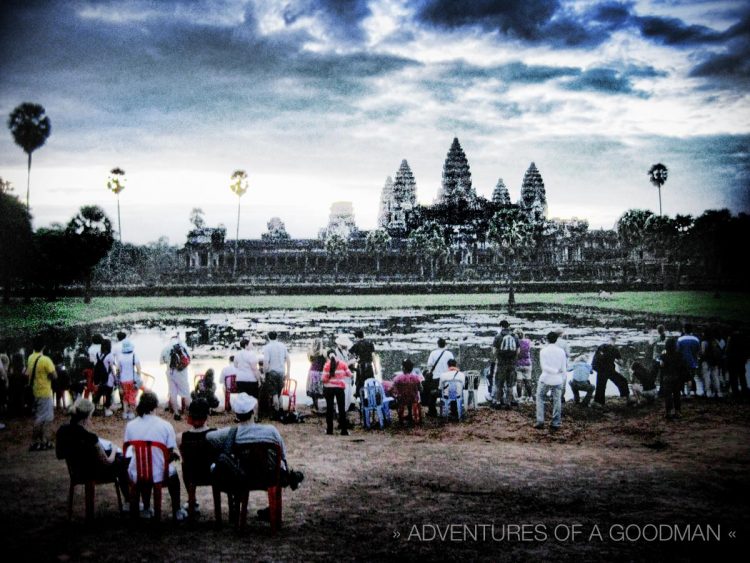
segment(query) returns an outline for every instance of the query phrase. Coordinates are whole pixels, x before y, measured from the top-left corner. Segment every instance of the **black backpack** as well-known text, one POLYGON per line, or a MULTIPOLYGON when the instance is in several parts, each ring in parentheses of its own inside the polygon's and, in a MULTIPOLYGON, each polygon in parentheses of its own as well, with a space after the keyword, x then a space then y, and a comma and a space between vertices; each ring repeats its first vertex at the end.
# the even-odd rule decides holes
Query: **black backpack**
POLYGON ((93 372, 93 380, 96 385, 106 384, 108 379, 108 371, 104 363, 104 360, 107 356, 103 354, 96 354, 96 361, 94 365, 93 372))
POLYGON ((179 343, 175 343, 170 353, 170 362, 169 367, 180 371, 186 368, 190 363, 191 359, 184 347, 179 343))

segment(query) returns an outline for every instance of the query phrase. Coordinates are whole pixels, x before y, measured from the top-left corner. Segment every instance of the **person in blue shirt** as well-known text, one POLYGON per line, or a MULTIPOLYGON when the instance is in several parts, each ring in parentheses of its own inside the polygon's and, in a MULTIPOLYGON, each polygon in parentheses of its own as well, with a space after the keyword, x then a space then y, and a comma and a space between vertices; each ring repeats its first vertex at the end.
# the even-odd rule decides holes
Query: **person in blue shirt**
POLYGON ((572 378, 569 383, 571 389, 573 393, 575 405, 580 402, 580 391, 587 392, 582 402, 583 406, 588 406, 595 391, 596 387, 589 382, 589 378, 593 371, 591 364, 587 363, 584 355, 578 355, 575 359, 573 363, 568 371, 571 372, 572 378))
POLYGON ((696 378, 698 374, 699 358, 701 346, 698 337, 693 334, 693 326, 687 322, 684 326, 682 335, 677 340, 677 352, 681 355, 689 373, 687 396, 692 391, 693 395, 697 395, 696 378))

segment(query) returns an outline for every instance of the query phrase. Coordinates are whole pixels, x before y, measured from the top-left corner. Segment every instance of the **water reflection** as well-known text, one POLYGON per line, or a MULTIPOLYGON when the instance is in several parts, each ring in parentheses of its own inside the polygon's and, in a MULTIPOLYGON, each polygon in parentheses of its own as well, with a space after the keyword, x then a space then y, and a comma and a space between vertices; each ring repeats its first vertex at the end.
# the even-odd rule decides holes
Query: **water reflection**
MULTIPOLYGON (((489 311, 456 310, 430 311, 405 309, 373 311, 295 311, 282 310, 236 314, 215 314, 186 317, 175 323, 151 321, 122 326, 89 327, 84 331, 68 333, 66 345, 82 347, 95 331, 111 334, 122 328, 127 331, 145 371, 155 377, 154 389, 163 401, 167 396, 165 366, 159 364, 160 353, 175 332, 179 332, 191 348, 193 359, 190 368, 190 379, 212 367, 218 377, 241 337, 248 337, 258 349, 264 344, 267 332, 274 330, 290 349, 292 377, 298 381, 298 402, 309 402, 305 394, 308 365, 306 350, 314 338, 321 336, 331 339, 338 333, 352 334, 355 329, 362 329, 375 344, 381 365, 380 376, 387 379, 400 369, 401 361, 408 356, 418 366, 423 366, 438 337, 443 336, 464 371, 480 371, 488 364, 492 341, 503 317, 515 328, 521 328, 534 343, 532 355, 534 375, 539 373, 539 351, 543 337, 552 329, 563 328, 573 357, 581 353, 590 354, 611 335, 616 336, 624 358, 628 360, 647 357, 650 333, 642 321, 634 322, 618 314, 572 315, 545 308, 530 308, 511 316, 489 311)), ((610 383, 607 388, 607 394, 617 394, 616 388, 610 383)), ((484 398, 485 392, 483 388, 479 394, 480 400, 484 398)))

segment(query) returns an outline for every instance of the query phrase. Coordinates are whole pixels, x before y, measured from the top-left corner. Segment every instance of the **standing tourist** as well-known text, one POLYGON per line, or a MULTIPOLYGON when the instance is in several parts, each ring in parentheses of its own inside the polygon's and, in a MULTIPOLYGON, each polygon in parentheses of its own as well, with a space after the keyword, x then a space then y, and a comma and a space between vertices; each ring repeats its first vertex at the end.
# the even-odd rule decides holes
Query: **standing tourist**
POLYGON ((677 345, 677 338, 670 337, 666 340, 664 353, 660 357, 659 362, 660 366, 662 391, 665 401, 665 414, 667 419, 679 418, 681 410, 681 393, 684 385, 690 376, 690 373, 684 360, 683 356, 679 353, 677 345))
POLYGON ((540 354, 541 375, 538 380, 536 402, 536 420, 535 429, 542 429, 544 425, 544 418, 545 396, 549 390, 552 396, 552 417, 550 429, 555 432, 561 425, 561 397, 567 362, 564 350, 555 344, 558 338, 558 333, 552 330, 547 336, 548 344, 541 349, 540 354))
MULTIPOLYGON (((335 345, 334 352, 338 361, 344 362, 350 371, 355 368, 356 360, 352 355, 350 351, 353 344, 350 338, 344 334, 338 334, 334 341, 335 345)), ((352 406, 354 399, 353 374, 345 380, 345 404, 347 412, 351 408, 355 408, 352 406)))
POLYGON ((322 378, 322 373, 326 360, 325 351, 325 343, 322 338, 316 338, 312 342, 308 351, 308 357, 310 364, 307 378, 306 393, 313 401, 312 408, 313 412, 318 412, 319 407, 318 402, 320 399, 324 398, 322 378))
POLYGON ((260 359, 257 353, 252 349, 252 345, 248 338, 243 338, 240 342, 240 351, 235 356, 234 362, 237 373, 236 385, 237 393, 246 393, 258 399, 259 395, 260 385, 263 380, 258 363, 260 359))
POLYGON ((44 355, 45 341, 43 337, 39 335, 33 341, 33 352, 28 358, 26 370, 34 399, 34 408, 35 416, 30 451, 50 450, 54 447, 48 434, 48 427, 54 418, 52 383, 57 375, 53 362, 48 356, 44 355))
POLYGON ((363 330, 356 330, 354 333, 356 340, 351 349, 351 354, 357 358, 356 384, 355 394, 358 397, 366 379, 375 378, 374 359, 374 355, 375 349, 374 345, 369 339, 365 339, 363 330))
POLYGON ((515 334, 518 340, 518 355, 516 361, 517 387, 517 395, 520 401, 523 390, 523 395, 526 401, 533 401, 534 391, 533 392, 532 365, 530 351, 532 343, 530 339, 527 338, 522 330, 518 329, 515 334))
POLYGON ((93 372, 93 379, 96 389, 93 399, 94 407, 98 407, 102 397, 104 398, 104 415, 108 417, 113 415, 112 407, 112 397, 114 382, 114 370, 115 358, 112 352, 112 342, 108 339, 103 339, 100 345, 99 351, 95 353, 93 372))
POLYGON ((291 362, 287 347, 282 343, 277 340, 277 333, 271 330, 268 334, 268 341, 262 351, 265 374, 264 388, 267 388, 267 404, 261 405, 261 410, 276 414, 281 409, 280 398, 284 384, 284 380, 290 376, 291 362))
POLYGON ((136 401, 140 379, 141 369, 140 361, 134 351, 134 347, 132 343, 129 339, 125 339, 121 344, 121 352, 116 356, 116 361, 121 398, 122 398, 123 411, 122 416, 124 420, 132 420, 135 416, 136 401))
POLYGON ((746 372, 747 362, 750 357, 750 348, 747 337, 743 332, 736 330, 730 336, 728 340, 726 354, 726 363, 728 372, 731 391, 734 398, 737 399, 741 397, 748 398, 748 388, 746 372))
POLYGON ((693 327, 690 323, 686 323, 683 328, 683 333, 677 340, 677 351, 681 354, 689 372, 688 387, 686 391, 688 398, 691 392, 697 396, 697 387, 696 380, 698 375, 700 348, 700 341, 693 333, 693 327))
POLYGON ((326 401, 326 434, 333 435, 334 400, 337 404, 339 425, 342 435, 349 435, 345 403, 345 392, 347 380, 351 381, 352 375, 347 364, 343 361, 337 359, 335 352, 330 352, 327 361, 324 366, 322 379, 324 396, 326 401))
POLYGON ((717 327, 709 327, 704 334, 704 338, 701 343, 702 374, 704 393, 706 397, 712 396, 718 398, 722 397, 720 377, 720 371, 723 360, 723 351, 719 341, 719 332, 717 327))
POLYGON ((609 341, 599 346, 594 355, 592 362, 592 367, 597 373, 596 387, 594 401, 594 405, 604 406, 605 402, 605 392, 607 381, 610 380, 617 386, 621 397, 629 398, 629 388, 627 380, 624 376, 617 371, 616 363, 621 360, 621 355, 620 351, 616 345, 616 336, 611 336, 609 341))
POLYGON ((495 383, 495 395, 492 407, 498 409, 503 407, 508 408, 517 404, 513 396, 513 392, 516 385, 516 363, 519 353, 519 346, 518 339, 511 331, 507 319, 500 322, 501 328, 493 342, 493 349, 496 360, 495 383))
POLYGON ((179 421, 182 419, 181 414, 181 397, 185 402, 185 406, 189 407, 191 400, 191 394, 188 379, 188 366, 191 360, 189 352, 186 345, 179 339, 179 335, 174 334, 170 342, 163 350, 160 357, 160 363, 167 365, 166 372, 169 390, 169 401, 174 414, 174 420, 179 421))

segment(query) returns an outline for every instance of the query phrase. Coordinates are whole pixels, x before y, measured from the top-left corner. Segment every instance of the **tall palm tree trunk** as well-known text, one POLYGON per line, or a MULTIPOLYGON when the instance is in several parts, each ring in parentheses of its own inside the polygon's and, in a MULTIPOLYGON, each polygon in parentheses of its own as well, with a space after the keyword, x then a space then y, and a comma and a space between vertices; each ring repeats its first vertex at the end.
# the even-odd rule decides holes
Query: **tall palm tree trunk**
POLYGON ((118 226, 118 233, 120 245, 122 245, 122 241, 121 222, 120 207, 119 196, 119 192, 117 195, 117 204, 118 226))
POLYGON ((661 217, 662 213, 662 207, 661 190, 661 186, 658 186, 659 207, 659 214, 661 217))
POLYGON ((237 268, 238 248, 239 231, 240 217, 240 211, 241 207, 240 202, 241 201, 238 197, 238 214, 236 230, 235 246, 234 253, 233 272, 233 276, 236 275, 237 268))
POLYGON ((30 209, 30 172, 32 160, 32 153, 30 152, 28 153, 27 176, 27 192, 26 201, 27 213, 30 209))

